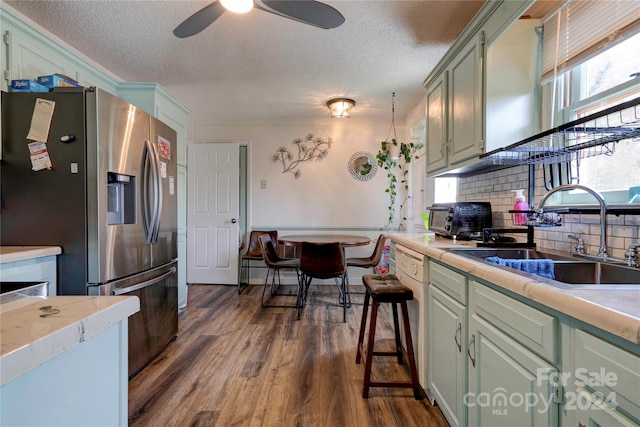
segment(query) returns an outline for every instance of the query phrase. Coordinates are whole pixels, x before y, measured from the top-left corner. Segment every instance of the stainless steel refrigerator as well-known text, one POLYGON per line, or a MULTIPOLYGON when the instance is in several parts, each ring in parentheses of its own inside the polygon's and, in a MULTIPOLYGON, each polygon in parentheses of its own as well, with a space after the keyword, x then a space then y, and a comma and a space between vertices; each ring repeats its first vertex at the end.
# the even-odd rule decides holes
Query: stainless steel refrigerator
POLYGON ((157 355, 177 335, 177 237, 176 132, 135 106, 99 89, 61 88, 57 92, 37 93, 2 93, 2 138, 0 226, 0 245, 53 245, 62 247, 62 253, 58 258, 58 295, 137 295, 140 299, 141 311, 129 318, 129 375, 133 376, 157 355))

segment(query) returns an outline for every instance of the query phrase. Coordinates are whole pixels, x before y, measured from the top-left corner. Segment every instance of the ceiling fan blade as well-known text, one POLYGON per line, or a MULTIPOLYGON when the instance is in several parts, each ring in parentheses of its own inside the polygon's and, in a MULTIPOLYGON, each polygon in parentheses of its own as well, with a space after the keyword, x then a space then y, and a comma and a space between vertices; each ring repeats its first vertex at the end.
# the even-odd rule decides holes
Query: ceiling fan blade
POLYGON ((254 0, 255 6, 259 9, 269 12, 304 23, 325 29, 331 29, 340 26, 345 20, 344 16, 334 8, 326 4, 312 0, 254 0))
POLYGON ((214 2, 206 6, 195 13, 185 20, 174 29, 173 33, 176 37, 183 38, 192 36, 202 31, 210 25, 224 13, 225 9, 219 1, 214 1, 214 2))

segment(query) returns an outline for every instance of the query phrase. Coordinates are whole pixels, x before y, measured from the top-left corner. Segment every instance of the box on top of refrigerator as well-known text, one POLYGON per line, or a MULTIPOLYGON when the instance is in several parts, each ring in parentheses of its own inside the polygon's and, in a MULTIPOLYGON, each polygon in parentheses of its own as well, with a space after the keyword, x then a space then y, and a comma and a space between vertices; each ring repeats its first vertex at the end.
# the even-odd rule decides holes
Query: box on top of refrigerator
POLYGON ((12 80, 11 85, 11 92, 48 92, 49 88, 46 87, 33 80, 25 79, 18 79, 16 80, 12 80))
POLYGON ((59 87, 78 87, 81 85, 74 80, 66 76, 59 74, 50 75, 40 76, 37 79, 38 83, 48 88, 59 87))

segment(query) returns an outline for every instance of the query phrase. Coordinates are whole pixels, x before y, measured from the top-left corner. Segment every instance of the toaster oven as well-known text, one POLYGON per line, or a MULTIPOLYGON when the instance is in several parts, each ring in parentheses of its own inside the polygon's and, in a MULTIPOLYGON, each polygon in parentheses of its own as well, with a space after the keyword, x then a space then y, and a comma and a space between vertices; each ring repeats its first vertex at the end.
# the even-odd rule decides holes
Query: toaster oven
POLYGON ((429 221, 429 229, 439 235, 445 237, 466 240, 482 240, 483 234, 483 228, 492 228, 492 215, 490 202, 454 202, 452 203, 436 203, 427 208, 430 212, 429 221))

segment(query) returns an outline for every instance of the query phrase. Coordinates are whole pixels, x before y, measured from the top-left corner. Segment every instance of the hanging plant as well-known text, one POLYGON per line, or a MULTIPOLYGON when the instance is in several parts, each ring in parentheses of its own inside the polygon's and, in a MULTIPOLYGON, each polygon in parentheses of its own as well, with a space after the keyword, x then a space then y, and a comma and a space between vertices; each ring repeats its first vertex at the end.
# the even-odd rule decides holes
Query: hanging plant
POLYGON ((402 200, 399 206, 399 211, 401 218, 398 228, 398 232, 406 227, 404 224, 407 218, 403 214, 403 209, 409 198, 409 187, 408 183, 409 165, 412 159, 416 159, 420 156, 414 154, 418 151, 425 145, 421 143, 415 144, 411 142, 410 143, 398 142, 395 130, 394 115, 394 103, 395 93, 392 94, 392 122, 390 130, 386 140, 381 142, 381 146, 376 156, 377 164, 386 170, 388 183, 387 187, 384 191, 389 194, 388 221, 384 228, 389 227, 393 222, 395 214, 396 201, 398 194, 398 175, 401 177, 399 182, 402 192, 402 200), (392 129, 394 137, 389 141, 392 129))
POLYGON ((404 223, 407 219, 403 214, 403 209, 409 198, 409 187, 408 183, 409 165, 412 159, 416 159, 420 156, 414 154, 424 146, 424 144, 405 143, 401 142, 399 144, 395 138, 390 141, 382 141, 380 151, 377 153, 376 158, 378 165, 387 171, 387 179, 388 183, 385 192, 389 194, 388 221, 385 227, 390 226, 393 222, 395 214, 396 199, 398 195, 398 184, 399 182, 402 192, 402 200, 399 206, 399 212, 402 217, 399 226, 398 231, 404 229, 404 223), (399 148, 399 157, 392 156, 392 148, 399 148), (398 182, 398 174, 400 177, 400 181, 398 182))

